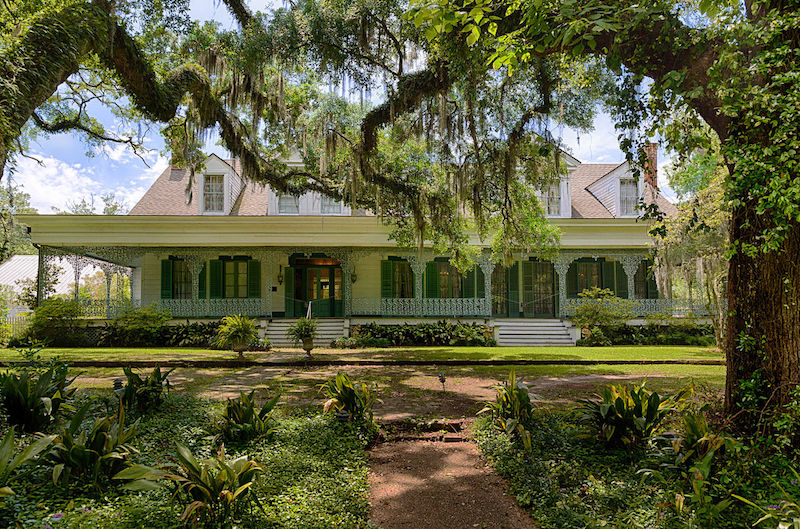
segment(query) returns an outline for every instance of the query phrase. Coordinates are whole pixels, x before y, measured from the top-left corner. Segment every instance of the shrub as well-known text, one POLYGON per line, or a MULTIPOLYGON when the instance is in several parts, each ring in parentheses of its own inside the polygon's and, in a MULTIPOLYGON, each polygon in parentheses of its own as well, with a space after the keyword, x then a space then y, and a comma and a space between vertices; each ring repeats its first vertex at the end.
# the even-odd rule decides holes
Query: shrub
POLYGON ((711 346, 716 345, 712 325, 699 325, 690 320, 686 321, 677 321, 673 320, 672 324, 664 324, 652 322, 642 326, 620 325, 605 325, 593 328, 587 338, 579 341, 578 345, 600 345, 607 340, 607 345, 682 345, 711 346), (602 339, 592 337, 596 330, 600 331, 602 339))
POLYGON ((669 413, 678 409, 677 406, 692 393, 691 387, 684 388, 675 394, 661 397, 658 393, 647 390, 644 382, 637 386, 611 384, 605 388, 600 401, 583 399, 578 402, 582 403, 580 420, 599 438, 610 445, 634 445, 649 437, 669 413))
POLYGON ((147 378, 143 379, 129 367, 122 367, 127 380, 123 388, 115 392, 124 406, 129 409, 135 408, 141 411, 151 410, 160 406, 163 400, 163 391, 166 386, 168 391, 170 386, 168 376, 175 368, 162 372, 159 366, 156 366, 147 378))
POLYGON ((633 301, 616 297, 611 289, 601 289, 596 286, 590 289, 586 289, 578 294, 582 301, 568 307, 567 312, 580 329, 592 329, 599 326, 621 324, 635 316, 633 301))
POLYGON ((93 485, 97 486, 101 476, 110 477, 120 471, 125 466, 128 456, 137 451, 128 444, 136 434, 137 422, 126 429, 124 407, 120 405, 118 414, 96 419, 88 430, 83 427, 83 422, 86 418, 91 403, 87 403, 80 407, 66 428, 62 429, 46 459, 53 465, 52 479, 54 484, 61 482, 67 483, 72 476, 89 476, 93 485))
POLYGON ((0 498, 6 498, 16 495, 10 486, 16 477, 16 472, 19 468, 36 460, 37 456, 49 447, 55 438, 55 436, 44 436, 36 439, 20 452, 16 454, 15 447, 15 443, 14 428, 10 428, 0 445, 0 498))
POLYGON ((165 333, 166 343, 162 345, 182 347, 209 347, 214 346, 219 329, 221 325, 221 321, 214 321, 210 322, 195 322, 168 326, 165 333))
POLYGON ((265 403, 260 410, 256 409, 254 396, 255 390, 248 393, 242 392, 237 399, 228 399, 223 413, 216 427, 217 431, 225 441, 234 441, 241 442, 268 435, 272 432, 273 421, 270 416, 281 395, 277 395, 265 403))
POLYGON ((361 422, 372 422, 373 418, 372 410, 377 400, 374 392, 364 383, 359 387, 354 384, 346 373, 338 371, 337 376, 321 386, 325 395, 328 399, 324 404, 325 413, 336 412, 342 412, 350 420, 361 422))
POLYGON ((495 401, 488 403, 478 414, 490 413, 494 426, 521 442, 527 451, 531 451, 531 437, 527 427, 531 419, 533 410, 528 386, 516 378, 516 374, 513 369, 509 375, 508 380, 499 385, 495 386, 496 394, 495 401))
POLYGON ((137 308, 126 311, 107 323, 100 333, 99 343, 110 346, 141 346, 162 345, 166 343, 169 332, 166 324, 172 317, 171 313, 154 305, 137 308))
POLYGON ((7 372, 0 374, 0 401, 7 415, 9 423, 20 426, 24 431, 29 432, 39 431, 52 423, 57 419, 62 403, 74 394, 76 388, 68 388, 75 379, 67 380, 67 365, 63 365, 56 367, 52 367, 38 374, 32 371, 24 370, 18 374, 7 372))
POLYGON ((255 320, 249 318, 243 315, 233 315, 224 317, 218 330, 215 344, 222 348, 229 348, 238 353, 240 358, 243 358, 243 352, 248 349, 258 341, 258 329, 255 320))
POLYGON ((54 298, 43 301, 35 310, 31 323, 26 333, 26 338, 44 342, 54 346, 66 346, 85 345, 88 339, 85 329, 78 329, 78 320, 81 315, 80 306, 75 302, 54 298))
POLYGON ((445 321, 439 321, 430 323, 394 325, 381 325, 377 323, 373 323, 356 326, 353 330, 352 336, 357 340, 357 344, 362 347, 376 347, 393 345, 398 346, 494 346, 493 332, 488 326, 479 324, 458 323, 449 323, 445 321))
POLYGON ((219 451, 216 458, 198 461, 189 449, 180 443, 176 443, 177 449, 176 459, 180 469, 178 473, 169 472, 141 465, 134 465, 116 474, 113 479, 124 480, 135 480, 124 487, 133 490, 144 490, 158 488, 156 480, 166 479, 177 485, 172 498, 179 502, 183 508, 181 519, 187 525, 214 528, 229 527, 235 517, 240 516, 256 496, 249 491, 263 469, 258 463, 243 456, 231 461, 227 460, 223 446, 219 451))

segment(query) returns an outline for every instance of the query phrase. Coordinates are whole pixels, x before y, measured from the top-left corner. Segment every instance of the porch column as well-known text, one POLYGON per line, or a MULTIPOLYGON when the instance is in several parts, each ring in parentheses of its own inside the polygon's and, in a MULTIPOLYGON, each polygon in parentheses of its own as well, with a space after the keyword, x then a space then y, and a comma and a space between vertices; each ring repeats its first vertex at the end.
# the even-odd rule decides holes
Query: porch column
POLYGON ((265 249, 256 254, 256 258, 260 260, 262 268, 262 276, 266 276, 266 281, 262 284, 263 290, 260 301, 262 317, 263 316, 268 318, 272 316, 272 285, 273 263, 271 258, 273 253, 265 249))
POLYGON ((186 261, 190 273, 192 284, 192 308, 191 313, 193 317, 200 317, 208 315, 208 311, 204 310, 205 306, 204 302, 200 297, 200 289, 199 278, 205 263, 205 259, 204 255, 198 254, 189 254, 191 255, 178 256, 186 261))
POLYGON ((483 252, 478 261, 478 265, 483 273, 484 277, 484 313, 489 319, 492 315, 492 302, 491 281, 491 277, 496 264, 496 263, 491 260, 489 253, 483 252))
POLYGON ((564 315, 567 303, 566 276, 569 269, 574 259, 572 256, 566 255, 559 255, 554 262, 554 267, 555 271, 558 276, 559 315, 564 315))
POLYGON ((622 265, 627 278, 628 299, 635 299, 635 282, 634 280, 635 274, 641 262, 645 257, 638 255, 628 255, 621 258, 622 265))
POLYGON ((44 301, 45 285, 47 264, 46 247, 40 246, 38 254, 37 289, 36 302, 37 307, 44 301))
POLYGON ((102 263, 100 266, 104 273, 106 284, 105 316, 108 320, 113 317, 111 305, 111 286, 116 268, 115 266, 110 263, 102 263))
POLYGON ((424 256, 416 255, 411 255, 407 257, 414 275, 414 287, 415 311, 417 316, 423 316, 423 289, 423 276, 426 266, 426 261, 424 256))
POLYGON ((348 250, 346 250, 342 260, 340 258, 340 265, 342 269, 342 282, 343 316, 349 318, 352 312, 352 279, 355 266, 355 256, 348 250))
POLYGON ((79 294, 80 278, 83 268, 89 264, 85 258, 81 256, 77 255, 70 255, 68 259, 70 263, 73 268, 74 286, 74 301, 77 303, 79 300, 79 294))

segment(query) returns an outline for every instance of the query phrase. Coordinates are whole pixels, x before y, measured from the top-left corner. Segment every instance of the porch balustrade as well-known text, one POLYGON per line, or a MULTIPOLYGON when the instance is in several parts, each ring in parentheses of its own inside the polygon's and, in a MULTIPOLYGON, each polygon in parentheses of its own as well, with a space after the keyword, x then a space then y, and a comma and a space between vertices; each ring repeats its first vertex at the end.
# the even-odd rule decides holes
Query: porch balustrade
MULTIPOLYGON (((661 315, 675 317, 685 317, 689 316, 702 317, 709 317, 708 311, 704 303, 698 300, 674 299, 660 298, 662 299, 634 299, 626 300, 631 303, 633 312, 636 317, 643 317, 661 315)), ((575 308, 590 300, 578 299, 567 299, 565 306, 561 306, 561 316, 568 316, 573 312, 575 308)), ((591 300, 593 302, 598 300, 591 300)))
MULTIPOLYGON (((251 317, 271 316, 271 310, 266 300, 255 298, 237 298, 235 299, 163 299, 155 300, 152 304, 159 308, 167 309, 176 318, 220 318, 228 315, 241 314, 251 317)), ((112 300, 110 304, 103 300, 81 300, 82 316, 88 318, 113 318, 128 310, 142 306, 141 300, 112 300)))
POLYGON ((365 298, 353 298, 352 303, 352 315, 357 316, 398 316, 421 317, 454 317, 467 316, 490 317, 491 309, 488 299, 483 298, 365 298))

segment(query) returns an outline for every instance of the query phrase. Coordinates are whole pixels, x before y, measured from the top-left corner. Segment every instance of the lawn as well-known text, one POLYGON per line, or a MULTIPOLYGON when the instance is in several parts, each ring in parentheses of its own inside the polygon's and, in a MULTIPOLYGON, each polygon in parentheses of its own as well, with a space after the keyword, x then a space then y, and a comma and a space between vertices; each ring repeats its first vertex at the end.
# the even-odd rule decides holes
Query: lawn
MULTIPOLYGON (((622 346, 600 347, 402 347, 350 350, 319 348, 312 352, 317 360, 377 360, 381 361, 408 360, 434 362, 453 359, 482 361, 523 360, 550 361, 626 361, 637 362, 643 360, 724 360, 724 355, 717 349, 699 346, 622 346)), ((197 348, 180 348, 154 347, 150 348, 46 348, 40 353, 43 358, 58 357, 66 361, 91 360, 117 361, 218 360, 235 358, 234 352, 197 348)), ((263 362, 301 360, 305 357, 301 349, 278 347, 272 351, 246 353, 247 358, 263 362)), ((14 349, 0 349, 0 361, 20 360, 20 354, 14 349)))

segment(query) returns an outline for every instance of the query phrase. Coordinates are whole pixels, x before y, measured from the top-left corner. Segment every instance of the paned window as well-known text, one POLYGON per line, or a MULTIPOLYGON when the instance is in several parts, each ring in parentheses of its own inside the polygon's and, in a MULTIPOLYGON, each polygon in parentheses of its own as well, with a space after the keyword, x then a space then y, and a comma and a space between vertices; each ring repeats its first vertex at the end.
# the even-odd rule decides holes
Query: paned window
POLYGON ((595 287, 601 288, 601 264, 598 262, 578 262, 577 265, 578 292, 595 287))
POLYGON ((203 191, 204 211, 209 212, 223 212, 224 208, 224 175, 204 175, 203 191))
POLYGON ((172 299, 192 299, 192 288, 191 275, 187 262, 180 260, 173 260, 172 267, 172 299))
POLYGON ((299 215, 299 201, 297 197, 290 195, 280 195, 278 198, 278 213, 281 215, 299 215))
POLYGON ((545 209, 548 216, 561 216, 561 203, 560 184, 556 183, 548 186, 543 196, 545 209))
POLYGON ((462 298, 462 276, 458 269, 448 262, 437 262, 439 278, 439 298, 462 298))
POLYGON ((247 288, 248 284, 247 277, 247 261, 241 260, 230 260, 224 262, 224 298, 247 298, 247 288))
POLYGON ((622 179, 620 182, 620 202, 621 216, 633 216, 637 215, 638 203, 638 186, 636 181, 632 179, 622 179))
POLYGON ((410 265, 407 261, 393 261, 393 298, 413 298, 414 281, 414 277, 412 269, 410 265))
POLYGON ((342 202, 331 197, 325 196, 323 195, 321 199, 321 215, 342 215, 342 202))

